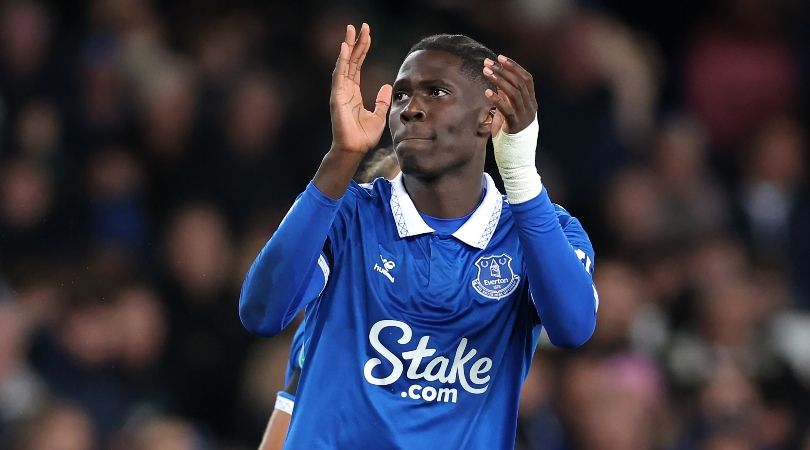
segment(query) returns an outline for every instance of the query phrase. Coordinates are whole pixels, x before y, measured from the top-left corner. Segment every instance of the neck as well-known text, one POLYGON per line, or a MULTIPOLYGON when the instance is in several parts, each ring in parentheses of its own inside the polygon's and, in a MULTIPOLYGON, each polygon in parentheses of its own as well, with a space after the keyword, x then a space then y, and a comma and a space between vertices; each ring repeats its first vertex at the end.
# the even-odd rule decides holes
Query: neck
POLYGON ((458 173, 449 173, 439 177, 427 179, 408 175, 403 173, 403 183, 417 210, 423 213, 436 218, 449 219, 462 217, 468 214, 479 204, 483 187, 483 170, 470 174, 458 173))

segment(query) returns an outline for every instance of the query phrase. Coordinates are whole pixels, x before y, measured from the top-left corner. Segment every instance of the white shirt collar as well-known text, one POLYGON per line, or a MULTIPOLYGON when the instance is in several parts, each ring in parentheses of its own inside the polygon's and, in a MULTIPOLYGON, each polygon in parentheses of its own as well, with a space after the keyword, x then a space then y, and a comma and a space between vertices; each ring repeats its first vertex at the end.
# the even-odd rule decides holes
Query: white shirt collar
MULTIPOLYGON (((480 205, 460 228, 451 235, 469 245, 481 249, 486 248, 495 231, 501 215, 503 199, 494 182, 488 174, 484 173, 486 185, 486 193, 480 205)), ((417 210, 406 190, 400 172, 391 182, 392 189, 390 203, 392 214, 396 224, 399 237, 401 238, 434 232, 435 230, 426 224, 417 210)))

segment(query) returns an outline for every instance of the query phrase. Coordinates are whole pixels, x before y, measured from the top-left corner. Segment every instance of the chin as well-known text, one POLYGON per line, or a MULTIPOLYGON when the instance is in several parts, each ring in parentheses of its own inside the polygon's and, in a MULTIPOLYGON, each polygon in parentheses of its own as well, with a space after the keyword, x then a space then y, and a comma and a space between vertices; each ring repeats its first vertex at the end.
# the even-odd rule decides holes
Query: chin
POLYGON ((407 160, 409 161, 402 161, 400 168, 401 172, 406 175, 422 179, 431 179, 435 178, 439 175, 439 171, 436 170, 435 166, 422 163, 418 161, 407 160))
POLYGON ((418 159, 406 154, 398 154, 398 158, 400 163, 400 170, 405 174, 413 174, 422 172, 423 168, 418 159))
POLYGON ((400 142, 394 149, 401 166, 402 168, 422 165, 421 163, 428 155, 424 148, 416 148, 407 142, 400 142))
POLYGON ((415 158, 410 155, 404 154, 406 155, 398 155, 400 163, 400 169, 403 174, 411 175, 416 176, 420 176, 425 173, 428 168, 423 164, 419 160, 419 158, 415 158))
POLYGON ((395 149, 400 165, 401 171, 405 174, 422 178, 434 178, 441 174, 445 161, 441 161, 438 153, 434 151, 434 147, 426 148, 418 145, 412 146, 406 141, 399 144, 395 149))

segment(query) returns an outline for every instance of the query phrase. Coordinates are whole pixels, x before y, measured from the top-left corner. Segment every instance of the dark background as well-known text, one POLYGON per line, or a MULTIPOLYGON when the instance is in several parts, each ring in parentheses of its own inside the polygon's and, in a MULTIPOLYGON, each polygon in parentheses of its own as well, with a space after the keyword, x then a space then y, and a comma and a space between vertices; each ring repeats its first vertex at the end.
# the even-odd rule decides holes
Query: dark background
POLYGON ((436 32, 464 32, 524 65, 534 75, 540 106, 541 143, 537 164, 553 199, 583 221, 597 252, 595 276, 602 300, 595 337, 577 352, 561 352, 543 344, 521 399, 518 449, 666 449, 747 450, 810 449, 810 196, 808 189, 810 26, 807 2, 796 0, 576 1, 572 0, 359 2, 253 2, 100 0, 77 2, 0 1, 0 448, 13 450, 160 449, 255 449, 282 383, 291 332, 269 340, 249 336, 240 325, 236 308, 241 280, 250 262, 313 173, 330 143, 329 80, 346 23, 370 22, 374 44, 362 72, 367 103, 383 83, 391 81, 412 42, 436 32))

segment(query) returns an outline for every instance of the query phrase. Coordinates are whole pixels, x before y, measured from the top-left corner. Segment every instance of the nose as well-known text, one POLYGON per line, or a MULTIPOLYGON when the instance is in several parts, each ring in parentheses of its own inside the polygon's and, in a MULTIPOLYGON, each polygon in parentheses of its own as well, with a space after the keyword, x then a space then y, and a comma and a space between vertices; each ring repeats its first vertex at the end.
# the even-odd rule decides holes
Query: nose
POLYGON ((424 108, 420 101, 418 100, 418 96, 414 95, 408 102, 402 110, 400 114, 401 121, 404 123, 407 123, 411 121, 423 121, 426 117, 426 113, 424 108))

